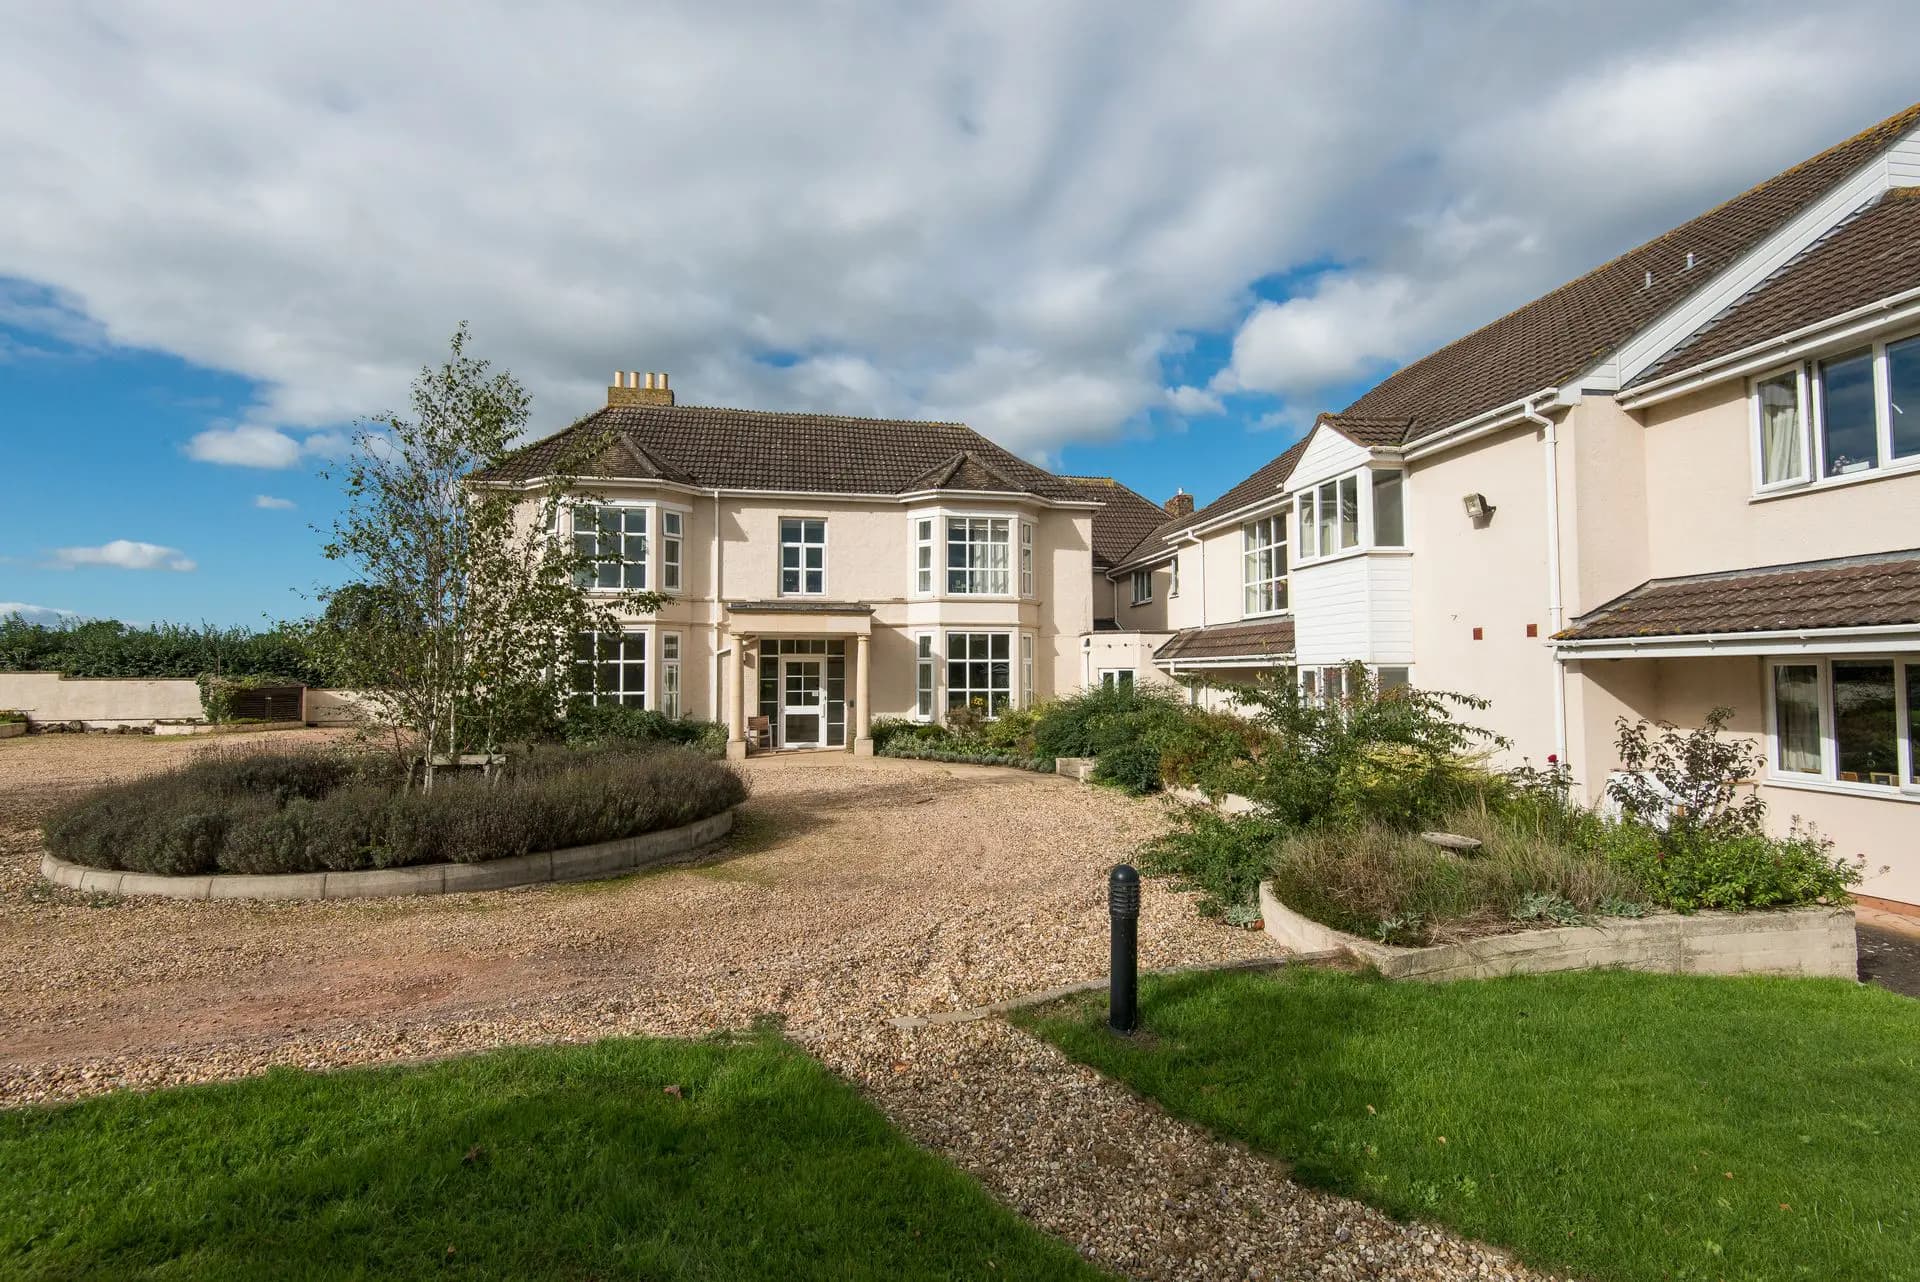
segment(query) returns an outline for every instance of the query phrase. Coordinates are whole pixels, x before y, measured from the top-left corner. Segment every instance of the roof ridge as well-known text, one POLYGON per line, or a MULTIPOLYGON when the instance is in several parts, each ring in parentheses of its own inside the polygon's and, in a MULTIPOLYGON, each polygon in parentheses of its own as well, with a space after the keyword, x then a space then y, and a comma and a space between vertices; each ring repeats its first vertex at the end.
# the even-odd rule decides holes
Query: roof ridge
POLYGON ((980 436, 979 430, 960 420, 921 419, 896 416, 887 417, 854 415, 808 410, 770 410, 719 405, 699 405, 682 403, 671 406, 610 406, 605 408, 628 410, 697 410, 778 418, 811 418, 860 423, 905 424, 963 428, 980 436))

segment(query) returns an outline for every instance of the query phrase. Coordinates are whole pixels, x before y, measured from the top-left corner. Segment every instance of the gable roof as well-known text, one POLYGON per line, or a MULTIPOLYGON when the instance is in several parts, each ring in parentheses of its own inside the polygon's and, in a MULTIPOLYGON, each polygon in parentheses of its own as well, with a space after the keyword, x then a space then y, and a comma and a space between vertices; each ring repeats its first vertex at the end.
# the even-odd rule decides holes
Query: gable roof
POLYGON ((992 489, 1062 501, 1084 501, 1084 494, 1066 481, 1015 456, 963 424, 688 406, 609 406, 552 435, 527 445, 473 478, 478 481, 510 483, 536 479, 562 469, 582 476, 673 481, 703 487, 852 494, 903 494, 926 488, 929 475, 944 476, 944 487, 992 489), (591 451, 584 461, 568 456, 591 451))
POLYGON ((1217 499, 1189 515, 1166 522, 1152 532, 1152 537, 1164 539, 1186 528, 1202 524, 1268 498, 1278 499, 1283 485, 1305 452, 1309 434, 1228 490, 1217 499))
POLYGON ((1573 626, 1555 635, 1558 641, 1580 641, 1808 630, 1829 628, 1920 625, 1920 549, 1648 581, 1575 620, 1573 626))
POLYGON ((1395 372, 1349 406, 1346 415, 1407 419, 1406 443, 1570 379, 1710 283, 1720 273, 1920 123, 1920 103, 1909 108, 1395 372), (1685 266, 1689 251, 1695 256, 1692 271, 1685 266))
POLYGON ((1636 387, 1670 373, 1695 367, 1920 286, 1920 188, 1893 188, 1835 228, 1729 306, 1629 385, 1636 387))
POLYGON ((1093 516, 1092 541, 1093 561, 1095 568, 1107 568, 1124 563, 1153 530, 1166 522, 1167 515, 1164 509, 1111 477, 1062 476, 1084 499, 1099 502, 1102 506, 1093 516))

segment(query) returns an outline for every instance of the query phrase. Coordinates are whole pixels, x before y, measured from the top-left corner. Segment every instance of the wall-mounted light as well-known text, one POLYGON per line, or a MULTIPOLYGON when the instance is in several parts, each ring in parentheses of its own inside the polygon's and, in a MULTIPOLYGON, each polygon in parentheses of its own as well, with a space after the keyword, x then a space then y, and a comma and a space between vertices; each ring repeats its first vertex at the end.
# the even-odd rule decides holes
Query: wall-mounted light
POLYGON ((1468 516, 1478 526, 1484 526, 1490 521, 1495 509, 1482 493, 1475 492, 1463 495, 1463 505, 1468 516))

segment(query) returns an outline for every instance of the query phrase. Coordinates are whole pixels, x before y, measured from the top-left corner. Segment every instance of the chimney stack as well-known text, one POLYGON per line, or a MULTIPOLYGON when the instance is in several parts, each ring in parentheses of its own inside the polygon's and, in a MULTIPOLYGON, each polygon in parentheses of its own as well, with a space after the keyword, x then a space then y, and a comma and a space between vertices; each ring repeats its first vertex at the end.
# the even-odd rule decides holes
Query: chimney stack
POLYGON ((674 393, 670 390, 668 375, 663 372, 646 372, 642 383, 642 374, 638 371, 624 371, 616 370, 613 382, 607 389, 607 406, 674 406, 674 393))
POLYGON ((1192 514, 1195 508, 1194 499, 1182 489, 1164 503, 1164 511, 1171 517, 1184 517, 1192 514))

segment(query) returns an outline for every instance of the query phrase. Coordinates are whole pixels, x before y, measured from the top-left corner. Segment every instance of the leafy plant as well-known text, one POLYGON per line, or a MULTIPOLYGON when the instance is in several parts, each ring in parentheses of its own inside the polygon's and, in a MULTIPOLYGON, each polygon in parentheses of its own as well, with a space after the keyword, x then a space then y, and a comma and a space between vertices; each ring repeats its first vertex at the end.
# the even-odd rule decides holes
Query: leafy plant
POLYGON ((0 709, 0 723, 21 723, 29 720, 25 713, 14 709, 0 709))
POLYGON ((675 744, 693 747, 712 755, 724 753, 728 730, 724 724, 691 718, 673 718, 657 711, 622 704, 576 699, 570 703, 563 724, 564 737, 568 743, 591 744, 618 741, 642 744, 675 744))
POLYGON ((329 686, 332 675, 323 658, 310 647, 300 625, 284 624, 258 633, 245 628, 193 627, 164 623, 140 628, 111 620, 72 621, 51 625, 29 622, 15 612, 0 617, 0 672, 44 671, 72 677, 194 678, 204 673, 226 678, 281 677, 297 684, 329 686))
POLYGON ((1764 761, 1761 752, 1748 740, 1723 738, 1721 733, 1733 714, 1729 707, 1715 707, 1702 726, 1683 734, 1671 724, 1616 718, 1616 746, 1623 768, 1607 784, 1607 793, 1627 818, 1666 830, 1682 842, 1762 833, 1766 804, 1750 786, 1764 761))

